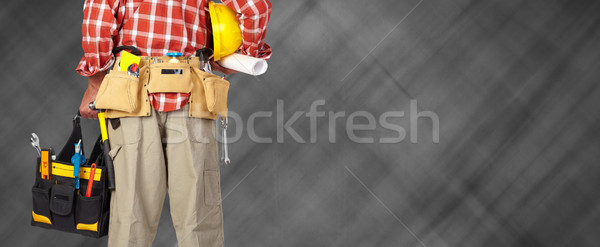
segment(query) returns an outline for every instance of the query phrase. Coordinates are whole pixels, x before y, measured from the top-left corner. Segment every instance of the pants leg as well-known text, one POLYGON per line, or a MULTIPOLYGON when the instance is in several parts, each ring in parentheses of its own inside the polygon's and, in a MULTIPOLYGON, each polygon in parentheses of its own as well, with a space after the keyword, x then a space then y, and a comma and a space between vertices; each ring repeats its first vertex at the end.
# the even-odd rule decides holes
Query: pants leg
POLYGON ((178 111, 169 112, 167 118, 165 126, 165 154, 167 159, 168 175, 168 187, 171 209, 171 214, 177 237, 179 246, 204 246, 219 247, 223 246, 223 223, 221 203, 220 176, 219 171, 215 121, 205 119, 189 118, 187 114, 187 106, 178 111))
POLYGON ((111 143, 111 154, 115 168, 116 188, 112 195, 111 204, 111 217, 109 225, 109 246, 151 246, 155 236, 168 184, 172 217, 178 240, 179 246, 223 246, 223 225, 217 143, 215 121, 187 117, 188 105, 179 110, 167 113, 154 111, 150 117, 132 118, 121 118, 121 125, 115 130, 109 126, 108 130, 111 143))
POLYGON ((109 125, 108 129, 111 146, 110 154, 113 158, 116 186, 111 199, 111 213, 109 227, 109 246, 151 246, 156 233, 166 191, 166 170, 159 126, 160 115, 155 112, 149 117, 143 117, 121 118, 119 127, 115 130, 109 125))

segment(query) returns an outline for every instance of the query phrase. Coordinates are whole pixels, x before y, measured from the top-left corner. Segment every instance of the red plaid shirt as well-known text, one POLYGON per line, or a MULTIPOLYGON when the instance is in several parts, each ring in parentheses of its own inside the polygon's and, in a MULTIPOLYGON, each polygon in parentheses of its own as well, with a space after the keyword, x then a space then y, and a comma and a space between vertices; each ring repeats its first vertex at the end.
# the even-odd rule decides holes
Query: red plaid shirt
MULTIPOLYGON (((84 6, 84 16, 82 28, 82 46, 85 53, 77 68, 77 72, 84 76, 90 76, 100 71, 106 70, 113 64, 115 59, 111 51, 115 46, 135 46, 142 52, 142 56, 163 56, 168 52, 182 52, 184 56, 192 56, 198 49, 210 46, 211 38, 210 33, 210 18, 208 12, 208 0, 86 0, 84 6)), ((267 0, 223 0, 223 3, 238 12, 243 42, 240 48, 242 54, 248 55, 264 59, 269 59, 271 55, 271 49, 264 41, 271 10, 271 3, 267 0)), ((158 110, 157 105, 164 111, 168 111, 178 109, 187 103, 188 94, 165 93, 151 96, 152 105, 158 110)))

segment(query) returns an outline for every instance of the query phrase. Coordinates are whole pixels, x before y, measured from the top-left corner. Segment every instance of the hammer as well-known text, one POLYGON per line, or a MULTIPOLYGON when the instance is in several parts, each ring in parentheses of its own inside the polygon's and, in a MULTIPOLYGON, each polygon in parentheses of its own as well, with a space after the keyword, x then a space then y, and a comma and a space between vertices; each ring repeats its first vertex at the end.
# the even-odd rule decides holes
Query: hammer
POLYGON ((95 102, 91 102, 88 107, 92 110, 96 110, 98 114, 98 118, 99 120, 101 133, 102 143, 102 148, 104 157, 104 161, 107 169, 108 179, 108 188, 112 191, 115 187, 115 182, 113 162, 109 154, 110 148, 110 143, 108 139, 107 126, 105 116, 105 111, 101 109, 97 109, 95 106, 95 102))

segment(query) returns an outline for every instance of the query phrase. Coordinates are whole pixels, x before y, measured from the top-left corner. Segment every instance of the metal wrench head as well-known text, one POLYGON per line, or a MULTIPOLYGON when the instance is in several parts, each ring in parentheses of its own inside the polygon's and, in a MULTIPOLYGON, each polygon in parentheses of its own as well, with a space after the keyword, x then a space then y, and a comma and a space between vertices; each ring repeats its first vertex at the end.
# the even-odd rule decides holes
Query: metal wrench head
POLYGON ((39 156, 41 153, 41 148, 39 142, 39 137, 34 133, 32 133, 32 137, 30 138, 30 142, 33 147, 37 150, 39 156))
POLYGON ((33 145, 39 146, 39 137, 34 133, 32 133, 32 138, 31 136, 30 140, 33 145))

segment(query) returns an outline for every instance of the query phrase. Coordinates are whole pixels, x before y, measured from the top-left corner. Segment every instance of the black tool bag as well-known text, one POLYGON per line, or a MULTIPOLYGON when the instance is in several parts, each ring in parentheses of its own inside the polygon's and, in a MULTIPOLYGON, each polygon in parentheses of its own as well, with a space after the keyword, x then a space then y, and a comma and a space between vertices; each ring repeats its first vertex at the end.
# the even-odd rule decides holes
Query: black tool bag
POLYGON ((38 158, 35 173, 35 183, 32 189, 33 205, 31 225, 35 226, 67 232, 78 233, 86 236, 98 238, 108 234, 110 192, 108 188, 106 168, 104 164, 101 137, 97 140, 90 155, 87 159, 86 163, 79 168, 80 188, 76 190, 74 184, 74 167, 70 159, 75 153, 75 145, 82 138, 79 113, 73 120, 73 130, 67 142, 53 161, 51 149, 43 149, 41 158, 38 158), (87 197, 89 179, 93 180, 92 184, 91 195, 87 197), (94 162, 96 166, 95 173, 91 178, 91 166, 94 162), (50 153, 50 159, 44 158, 44 152, 50 153))

